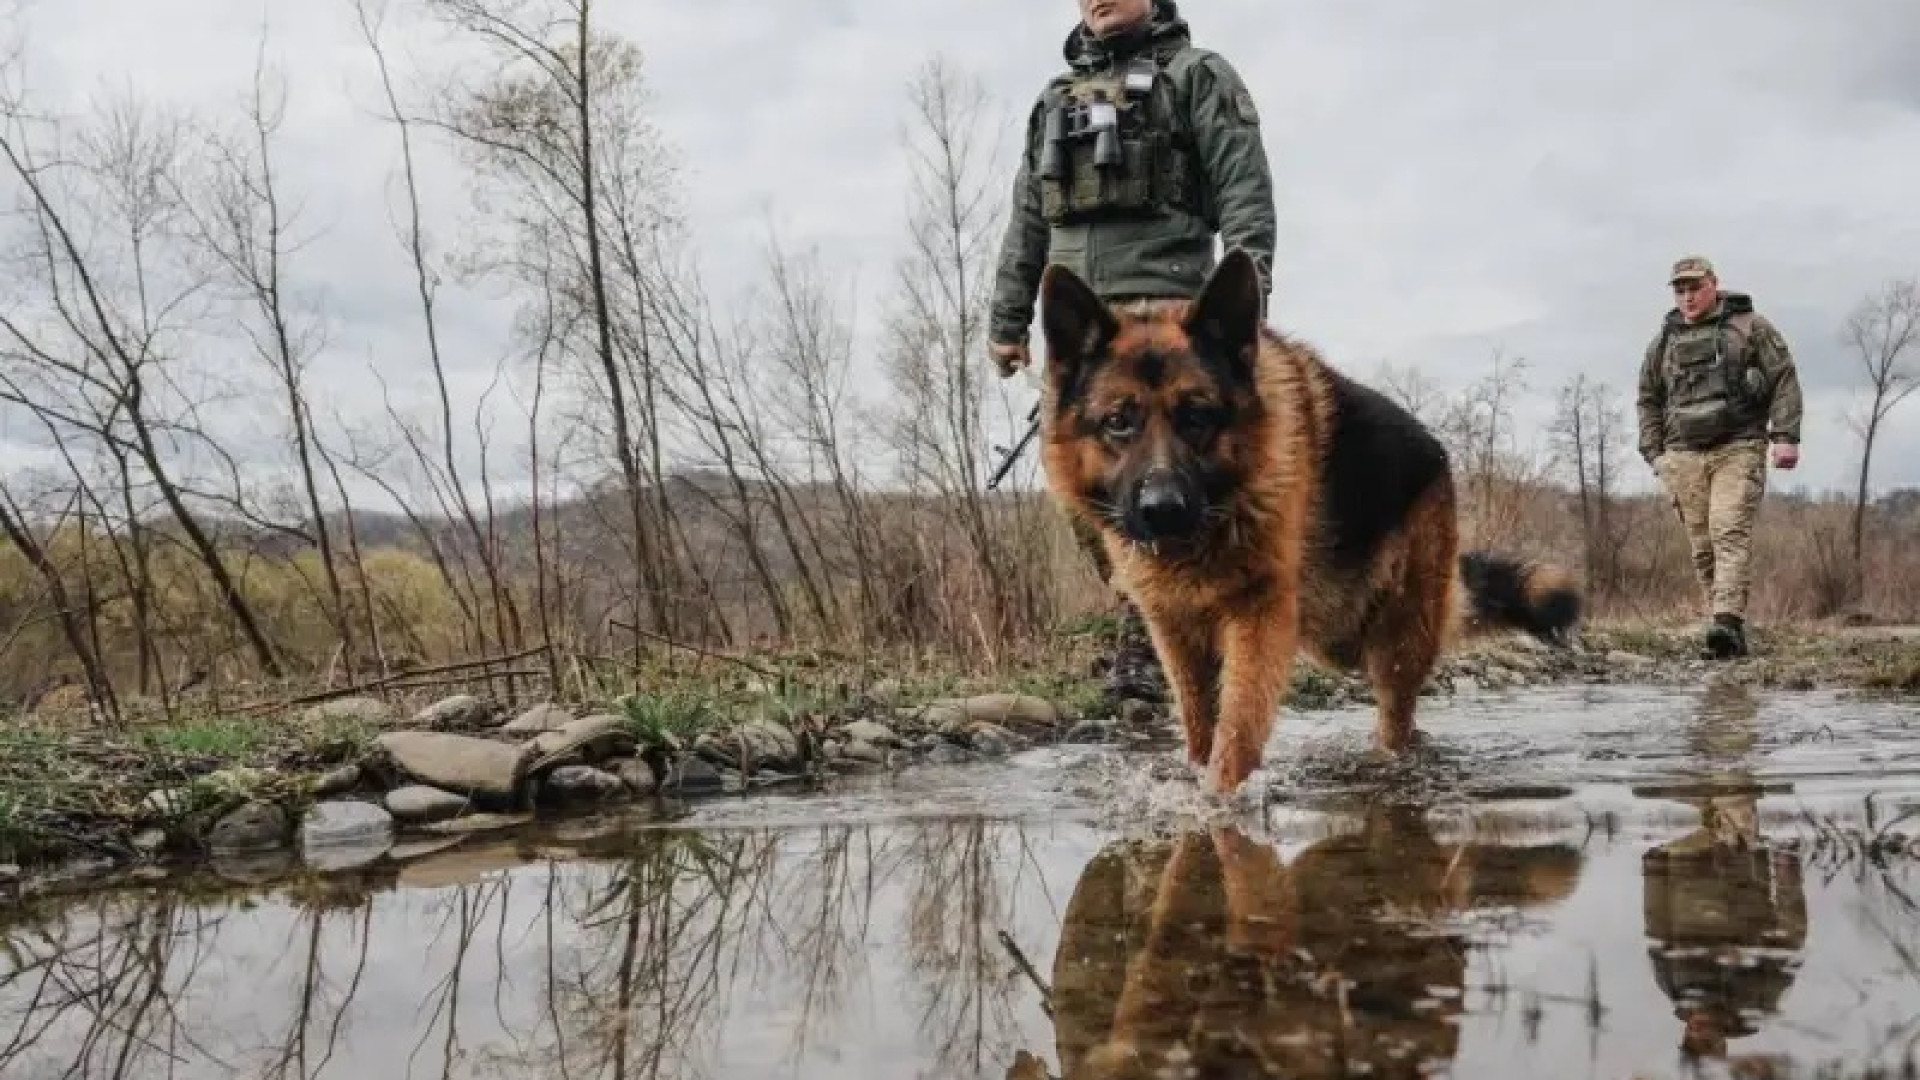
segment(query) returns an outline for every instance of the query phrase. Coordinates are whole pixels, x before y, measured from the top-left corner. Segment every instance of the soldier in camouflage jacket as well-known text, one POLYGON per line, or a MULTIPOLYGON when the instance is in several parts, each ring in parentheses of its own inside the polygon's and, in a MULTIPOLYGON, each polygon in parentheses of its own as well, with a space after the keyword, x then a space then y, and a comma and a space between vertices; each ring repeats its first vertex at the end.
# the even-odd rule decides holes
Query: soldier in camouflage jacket
MULTIPOLYGON (((1003 378, 1030 365, 1028 341, 1040 279, 1047 263, 1063 263, 1110 303, 1184 300, 1196 294, 1214 268, 1216 239, 1249 252, 1260 269, 1263 297, 1270 295, 1276 228, 1272 179, 1253 96, 1234 68, 1215 52, 1195 47, 1175 0, 1078 0, 1081 19, 1063 44, 1068 69, 1049 80, 1030 110, 995 279, 988 335, 993 362, 1003 378)), ((1164 681, 1137 613, 1129 609, 1107 685, 1113 696, 1165 700, 1164 681)), ((1080 545, 1105 582, 1111 571, 1092 531, 1076 527, 1080 545)))
POLYGON ((1660 477, 1685 528, 1696 575, 1713 613, 1706 644, 1714 656, 1724 658, 1748 653, 1745 616, 1749 593, 1752 528, 1765 490, 1769 447, 1774 467, 1792 470, 1798 463, 1803 402, 1795 363, 1785 339, 1745 293, 1722 291, 1710 261, 1689 256, 1675 263, 1669 278, 1677 300, 1643 357, 1638 383, 1639 452, 1660 477))

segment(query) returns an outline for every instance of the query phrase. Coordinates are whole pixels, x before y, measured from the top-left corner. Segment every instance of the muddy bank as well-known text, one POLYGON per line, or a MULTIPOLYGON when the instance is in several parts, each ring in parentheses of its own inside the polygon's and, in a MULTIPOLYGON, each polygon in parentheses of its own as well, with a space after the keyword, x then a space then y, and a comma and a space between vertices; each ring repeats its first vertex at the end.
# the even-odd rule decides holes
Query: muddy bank
MULTIPOLYGON (((518 829, 539 818, 638 803, 670 816, 690 803, 768 789, 812 791, 838 777, 893 773, 913 766, 989 764, 1029 748, 1067 744, 1169 749, 1178 741, 1164 702, 1105 699, 1095 681, 1058 678, 1044 689, 938 694, 885 679, 829 697, 764 694, 690 702, 687 692, 513 707, 470 695, 412 703, 353 697, 274 717, 215 717, 180 727, 108 734, 41 716, 0 728, 0 893, 58 888, 131 866, 165 866, 212 858, 296 858, 311 866, 338 871, 369 864, 394 847, 518 829)), ((1759 631, 1752 658, 1727 664, 1702 660, 1694 630, 1591 629, 1574 650, 1554 650, 1522 638, 1484 643, 1448 660, 1427 688, 1430 699, 1500 695, 1558 684, 1686 686, 1713 680, 1773 690, 1920 690, 1920 637, 1893 632, 1759 631)), ((1365 681, 1300 667, 1289 708, 1308 711, 1364 706, 1371 700, 1365 681)))

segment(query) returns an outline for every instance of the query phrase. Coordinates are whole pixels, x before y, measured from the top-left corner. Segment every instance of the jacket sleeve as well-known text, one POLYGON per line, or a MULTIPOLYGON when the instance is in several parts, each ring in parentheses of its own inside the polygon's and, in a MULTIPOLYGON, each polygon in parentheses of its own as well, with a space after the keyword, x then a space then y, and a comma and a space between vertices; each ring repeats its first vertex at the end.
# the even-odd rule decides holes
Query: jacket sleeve
POLYGON ((1662 359, 1660 355, 1664 334, 1658 333, 1647 345, 1639 372, 1636 403, 1638 416, 1638 451, 1643 460, 1651 464, 1659 456, 1665 447, 1665 406, 1666 392, 1662 359))
POLYGON ((1201 166, 1217 216, 1217 226, 1225 249, 1241 248, 1251 255, 1260 269, 1263 298, 1271 295, 1277 227, 1272 173, 1261 135, 1259 117, 1252 95, 1235 69, 1220 55, 1207 52, 1195 66, 1190 93, 1191 124, 1201 166))
POLYGON ((1770 321, 1756 314, 1753 321, 1752 336, 1755 361, 1761 369, 1770 392, 1768 432, 1771 441, 1799 443, 1803 411, 1803 399, 1795 362, 1785 338, 1770 321))
POLYGON ((1007 221, 1000 250, 991 305, 989 337, 996 344, 1025 344, 1035 309, 1036 295, 1048 253, 1049 228, 1042 215, 1038 168, 1039 140, 1042 134, 1046 94, 1036 101, 1029 115, 1025 143, 1013 183, 1007 221))

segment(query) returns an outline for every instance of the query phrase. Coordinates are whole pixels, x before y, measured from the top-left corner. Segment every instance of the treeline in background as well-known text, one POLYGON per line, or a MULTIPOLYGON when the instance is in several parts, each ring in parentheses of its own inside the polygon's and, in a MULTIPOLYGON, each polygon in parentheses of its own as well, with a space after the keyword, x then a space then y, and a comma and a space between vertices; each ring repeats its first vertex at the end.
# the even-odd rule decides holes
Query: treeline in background
MULTIPOLYGON (((1030 391, 997 381, 986 359, 985 318, 1009 175, 1002 132, 978 84, 936 59, 906 89, 904 255, 879 282, 860 282, 770 233, 751 287, 722 300, 705 285, 670 149, 652 124, 638 45, 598 29, 592 0, 420 0, 391 10, 348 4, 377 70, 393 165, 390 248, 363 253, 406 266, 413 341, 358 368, 334 339, 336 323, 305 289, 303 192, 283 172, 287 94, 267 63, 229 116, 179 114, 130 92, 54 117, 20 89, 21 45, 0 60, 0 404, 9 441, 36 451, 0 468, 0 699, 28 708, 55 686, 77 687, 113 716, 125 701, 242 682, 351 685, 473 658, 529 655, 548 668, 666 648, 910 655, 974 672, 1032 661, 1067 623, 1112 607, 1025 459, 1003 492, 984 490, 999 446, 1017 438, 1030 391), (506 304, 514 319, 474 404, 475 359, 450 345, 460 304, 506 304), (399 71, 394 27, 403 16, 429 21, 467 53, 466 75, 399 71), (449 161, 465 194, 457 228, 442 195, 449 161), (379 397, 378 415, 345 416, 339 401, 379 397)), ((1601 619, 1692 619, 1698 599, 1677 523, 1663 497, 1641 494, 1627 383, 1532 386, 1525 362, 1496 355, 1474 386, 1447 395, 1406 369, 1371 372, 1442 433, 1456 456, 1468 534, 1580 566, 1601 619), (1515 408, 1531 392, 1558 394, 1550 431, 1520 430, 1515 408)), ((1920 490, 1868 498, 1873 441, 1912 386, 1920 288, 1896 281, 1863 301, 1846 328, 1864 386, 1858 490, 1817 497, 1771 497, 1761 518, 1756 618, 1920 620, 1920 490)))

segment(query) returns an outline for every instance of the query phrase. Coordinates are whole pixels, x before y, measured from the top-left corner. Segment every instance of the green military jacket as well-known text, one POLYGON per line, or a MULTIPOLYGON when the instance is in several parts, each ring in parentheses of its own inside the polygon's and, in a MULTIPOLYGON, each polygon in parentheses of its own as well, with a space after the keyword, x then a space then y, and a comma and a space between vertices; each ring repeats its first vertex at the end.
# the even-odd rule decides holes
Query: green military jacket
POLYGON ((1189 28, 1172 0, 1157 0, 1147 25, 1121 39, 1097 40, 1077 25, 1062 48, 1069 69, 1049 82, 1031 110, 997 270, 990 319, 990 338, 997 343, 1025 343, 1032 320, 1040 277, 1048 262, 1063 263, 1105 298, 1194 296, 1215 266, 1214 241, 1217 233, 1226 247, 1246 249, 1260 268, 1264 293, 1270 294, 1276 231, 1272 177, 1252 96, 1234 69, 1217 54, 1191 46, 1189 28), (1184 205, 1125 213, 1048 216, 1061 202, 1042 182, 1050 115, 1079 77, 1122 76, 1131 60, 1144 56, 1156 57, 1163 72, 1179 156, 1188 166, 1174 182, 1185 191, 1184 205))
POLYGON ((1803 407, 1796 367, 1786 340, 1768 319, 1756 312, 1751 298, 1743 293, 1723 292, 1715 309, 1696 323, 1688 324, 1677 309, 1670 310, 1643 357, 1638 384, 1639 453, 1650 463, 1668 449, 1702 450, 1741 438, 1799 443, 1803 407))

